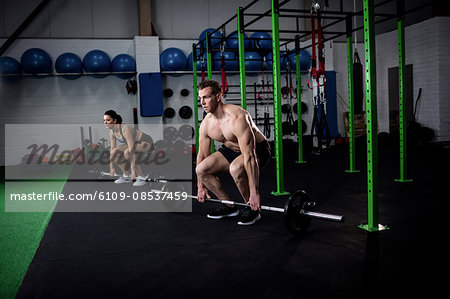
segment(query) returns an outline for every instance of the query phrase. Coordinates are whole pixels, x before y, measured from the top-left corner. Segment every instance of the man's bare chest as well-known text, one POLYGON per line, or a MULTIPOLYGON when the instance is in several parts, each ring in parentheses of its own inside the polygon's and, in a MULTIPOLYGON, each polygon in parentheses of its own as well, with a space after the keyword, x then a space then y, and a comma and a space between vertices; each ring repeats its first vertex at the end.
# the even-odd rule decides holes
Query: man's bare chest
POLYGON ((232 130, 232 125, 231 121, 227 120, 228 121, 212 121, 209 125, 210 131, 209 129, 209 134, 211 138, 220 142, 230 141, 233 142, 237 142, 237 139, 232 130))

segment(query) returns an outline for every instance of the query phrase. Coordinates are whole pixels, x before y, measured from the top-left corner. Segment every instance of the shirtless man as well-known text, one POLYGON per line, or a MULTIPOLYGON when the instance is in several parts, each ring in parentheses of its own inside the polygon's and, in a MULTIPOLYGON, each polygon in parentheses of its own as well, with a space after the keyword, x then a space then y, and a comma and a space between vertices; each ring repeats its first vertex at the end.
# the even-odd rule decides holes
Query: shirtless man
MULTIPOLYGON (((252 207, 243 210, 238 225, 251 225, 261 218, 260 210, 259 178, 261 169, 270 158, 270 146, 265 137, 254 123, 249 113, 238 106, 230 104, 225 104, 222 100, 221 88, 215 80, 206 80, 199 84, 199 97, 203 108, 207 115, 202 122, 199 131, 199 152, 197 156, 197 165, 196 169, 198 190, 197 195, 199 202, 204 202, 207 195, 208 190, 215 194, 218 199, 231 200, 224 189, 216 174, 229 172, 236 184, 245 202, 252 207), (218 151, 210 154, 211 140, 215 140, 224 144, 218 151)), ((208 214, 208 218, 217 219, 239 215, 239 210, 234 206, 223 205, 215 211, 208 214)))

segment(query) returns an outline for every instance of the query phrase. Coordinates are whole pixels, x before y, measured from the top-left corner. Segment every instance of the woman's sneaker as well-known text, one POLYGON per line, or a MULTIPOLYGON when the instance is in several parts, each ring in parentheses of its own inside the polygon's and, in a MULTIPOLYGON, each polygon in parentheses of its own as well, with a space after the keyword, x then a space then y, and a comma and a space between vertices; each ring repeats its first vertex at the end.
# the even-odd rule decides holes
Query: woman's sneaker
POLYGON ((125 176, 122 176, 118 179, 114 181, 114 183, 119 184, 128 183, 132 182, 132 181, 131 177, 127 176, 123 175, 125 176))
POLYGON ((237 207, 233 206, 231 207, 227 205, 222 204, 215 210, 207 214, 207 217, 211 219, 219 219, 227 217, 233 217, 238 215, 239 214, 239 210, 237 207))
POLYGON ((247 207, 242 210, 239 222, 236 224, 241 225, 251 225, 253 224, 261 218, 259 211, 254 211, 252 210, 248 207, 247 207))
POLYGON ((146 183, 146 178, 141 176, 139 176, 135 179, 137 180, 133 183, 133 186, 144 186, 146 183))

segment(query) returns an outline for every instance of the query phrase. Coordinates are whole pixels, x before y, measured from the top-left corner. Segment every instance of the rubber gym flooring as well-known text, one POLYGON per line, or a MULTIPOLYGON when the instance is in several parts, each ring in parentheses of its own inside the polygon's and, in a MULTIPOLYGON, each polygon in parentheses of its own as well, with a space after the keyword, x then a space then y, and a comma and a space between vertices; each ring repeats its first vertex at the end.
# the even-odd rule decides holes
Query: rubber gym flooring
MULTIPOLYGON (((214 203, 200 204, 193 201, 193 213, 74 213, 54 212, 17 294, 17 298, 352 298, 412 298, 425 293, 427 298, 437 298, 444 289, 446 249, 444 203, 449 199, 447 190, 450 165, 449 146, 432 144, 412 147, 408 153, 408 176, 414 180, 409 183, 393 182, 399 176, 398 151, 389 140, 380 140, 379 155, 379 222, 390 227, 387 231, 369 233, 357 227, 360 223, 367 223, 367 208, 365 154, 365 140, 360 137, 357 141, 357 168, 361 173, 352 174, 344 172, 348 167, 348 151, 345 145, 335 147, 321 155, 306 154, 307 164, 296 164, 295 144, 285 143, 284 170, 284 183, 286 192, 302 188, 311 194, 318 211, 345 215, 345 224, 314 220, 304 236, 294 236, 285 229, 282 213, 263 212, 262 219, 253 226, 245 227, 236 225, 237 219, 211 220, 206 218, 206 212, 215 207, 214 203)), ((275 197, 269 194, 276 189, 275 162, 273 159, 265 168, 261 178, 260 189, 263 204, 283 207, 287 197, 275 197)), ((229 177, 222 176, 231 195, 238 200, 239 196, 229 177)), ((64 188, 73 188, 73 182, 68 182, 64 188)), ((109 181, 111 191, 118 187, 109 181)))

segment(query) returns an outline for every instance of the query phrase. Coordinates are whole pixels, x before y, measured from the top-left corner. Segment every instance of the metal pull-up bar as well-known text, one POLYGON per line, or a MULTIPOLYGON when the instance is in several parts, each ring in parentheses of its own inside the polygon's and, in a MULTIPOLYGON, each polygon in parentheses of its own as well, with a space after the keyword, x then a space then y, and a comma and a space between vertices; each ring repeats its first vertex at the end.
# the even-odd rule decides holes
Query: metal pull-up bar
POLYGON ((0 56, 4 55, 3 54, 9 47, 20 35, 34 19, 51 0, 44 0, 39 3, 39 4, 29 15, 18 27, 13 33, 3 44, 0 48, 0 56))

